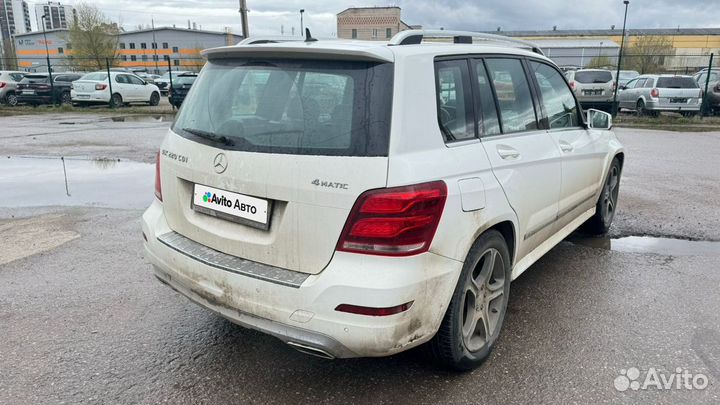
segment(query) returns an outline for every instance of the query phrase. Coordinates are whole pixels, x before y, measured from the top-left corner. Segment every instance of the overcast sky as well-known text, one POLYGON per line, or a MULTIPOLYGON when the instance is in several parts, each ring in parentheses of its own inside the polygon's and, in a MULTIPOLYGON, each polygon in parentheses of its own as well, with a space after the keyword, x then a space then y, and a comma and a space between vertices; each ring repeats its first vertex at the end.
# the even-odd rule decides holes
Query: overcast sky
MULTIPOLYGON (((615 25, 621 29, 624 7, 621 0, 403 0, 391 2, 355 0, 248 0, 250 34, 280 35, 282 25, 285 30, 285 35, 289 35, 293 26, 298 34, 300 9, 305 8, 305 25, 311 28, 314 36, 323 37, 336 36, 336 14, 348 7, 397 5, 402 8, 402 20, 409 24, 419 24, 426 28, 438 28, 472 30, 495 30, 499 25, 504 30, 551 29, 555 24, 560 29, 594 28, 603 29, 615 25)), ((88 0, 96 5, 111 19, 119 22, 127 29, 134 29, 140 24, 149 25, 153 17, 157 26, 170 26, 187 27, 188 19, 208 30, 221 30, 229 26, 234 33, 241 33, 237 0, 165 0, 161 1, 117 0, 88 0)), ((628 16, 628 28, 720 27, 720 0, 631 0, 628 16)), ((77 4, 75 0, 59 0, 66 4, 77 4)), ((31 5, 41 1, 30 1, 31 5)))

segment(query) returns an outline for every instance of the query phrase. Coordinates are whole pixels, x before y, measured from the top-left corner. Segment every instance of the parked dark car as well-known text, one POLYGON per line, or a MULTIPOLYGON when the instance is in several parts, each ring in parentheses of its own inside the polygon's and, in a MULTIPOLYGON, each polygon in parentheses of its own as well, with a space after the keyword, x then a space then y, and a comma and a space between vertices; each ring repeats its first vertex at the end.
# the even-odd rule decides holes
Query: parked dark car
POLYGON ((18 104, 28 104, 32 105, 47 104, 71 104, 71 98, 70 92, 72 83, 83 75, 75 73, 59 73, 53 74, 53 86, 50 85, 50 79, 48 73, 33 73, 27 75, 18 83, 16 92, 18 104))
POLYGON ((169 89, 168 93, 168 97, 170 104, 178 108, 180 107, 185 98, 196 79, 198 74, 181 74, 173 79, 172 85, 169 89))

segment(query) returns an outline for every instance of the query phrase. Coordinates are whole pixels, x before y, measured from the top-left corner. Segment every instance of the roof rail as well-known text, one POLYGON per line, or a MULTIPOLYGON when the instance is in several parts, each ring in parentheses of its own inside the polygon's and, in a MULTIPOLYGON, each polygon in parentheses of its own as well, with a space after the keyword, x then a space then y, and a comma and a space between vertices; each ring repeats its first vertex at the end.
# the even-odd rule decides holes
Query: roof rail
POLYGON ((305 41, 305 37, 277 36, 251 36, 240 41, 237 45, 243 45, 262 44, 271 43, 294 42, 298 42, 305 41))
POLYGON ((530 48, 533 52, 544 55, 541 49, 535 44, 531 42, 499 35, 466 31, 436 30, 406 30, 398 33, 392 37, 388 44, 393 46, 398 45, 405 45, 420 44, 426 38, 453 38, 453 42, 459 44, 472 44, 474 39, 478 39, 482 41, 492 42, 509 43, 530 48))

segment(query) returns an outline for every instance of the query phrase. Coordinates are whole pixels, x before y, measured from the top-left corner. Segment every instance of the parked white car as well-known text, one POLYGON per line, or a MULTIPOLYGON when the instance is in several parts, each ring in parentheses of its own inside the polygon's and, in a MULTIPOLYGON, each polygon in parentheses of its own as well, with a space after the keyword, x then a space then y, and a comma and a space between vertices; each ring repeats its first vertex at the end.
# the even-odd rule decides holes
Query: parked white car
POLYGON ((500 332, 508 303, 510 282, 583 223, 594 233, 606 233, 615 215, 624 153, 607 113, 589 109, 587 123, 574 94, 557 66, 526 42, 491 35, 461 32, 409 30, 396 35, 389 43, 342 41, 246 44, 206 50, 207 61, 158 152, 154 202, 143 215, 142 229, 147 257, 159 279, 192 300, 238 324, 270 334, 303 352, 329 358, 391 355, 425 343, 439 363, 458 369, 472 369, 490 354, 500 332), (446 43, 423 43, 424 37, 450 37, 446 43), (484 45, 468 43, 477 36, 484 45))
POLYGON ((76 105, 93 104, 108 104, 115 107, 131 103, 146 103, 152 106, 158 105, 160 100, 160 91, 156 85, 148 83, 132 73, 110 71, 111 82, 108 82, 108 72, 99 71, 87 74, 73 83, 71 93, 72 102, 76 105))

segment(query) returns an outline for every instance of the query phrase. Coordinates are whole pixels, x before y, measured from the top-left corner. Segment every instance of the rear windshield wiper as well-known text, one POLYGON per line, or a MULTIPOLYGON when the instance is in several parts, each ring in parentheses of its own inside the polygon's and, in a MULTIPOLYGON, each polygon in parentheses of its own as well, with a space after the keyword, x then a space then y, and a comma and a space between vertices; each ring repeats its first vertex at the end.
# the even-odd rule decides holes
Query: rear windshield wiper
POLYGON ((221 143, 228 146, 233 146, 234 142, 226 136, 217 134, 211 132, 198 129, 190 128, 182 128, 183 131, 187 132, 196 136, 211 140, 217 142, 221 143))

